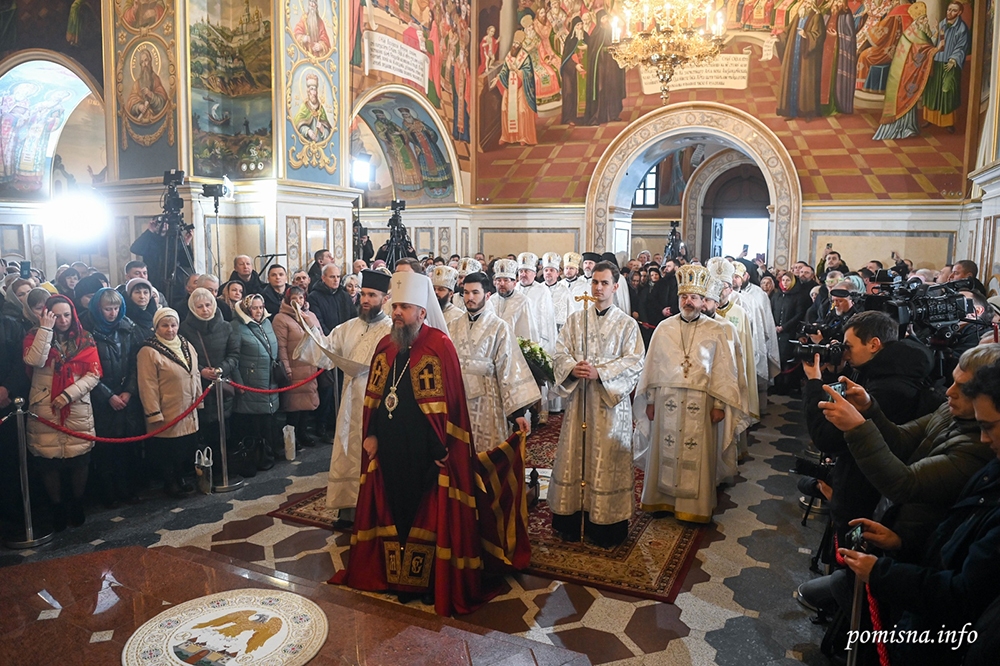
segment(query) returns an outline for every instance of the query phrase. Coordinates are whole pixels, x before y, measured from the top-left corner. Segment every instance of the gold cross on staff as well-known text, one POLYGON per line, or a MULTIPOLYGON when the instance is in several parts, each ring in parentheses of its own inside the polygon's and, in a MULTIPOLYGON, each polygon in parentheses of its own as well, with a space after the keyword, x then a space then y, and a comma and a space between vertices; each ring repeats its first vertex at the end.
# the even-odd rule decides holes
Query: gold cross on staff
POLYGON ((589 302, 597 302, 598 299, 589 294, 585 293, 575 297, 576 301, 584 302, 584 308, 587 307, 589 302))

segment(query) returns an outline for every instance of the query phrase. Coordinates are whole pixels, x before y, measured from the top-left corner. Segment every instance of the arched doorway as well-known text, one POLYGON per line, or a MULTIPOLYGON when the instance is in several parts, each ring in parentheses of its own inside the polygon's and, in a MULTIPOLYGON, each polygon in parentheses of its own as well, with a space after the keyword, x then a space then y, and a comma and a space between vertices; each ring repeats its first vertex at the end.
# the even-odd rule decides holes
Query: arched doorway
MULTIPOLYGON (((706 137, 735 150, 756 164, 764 175, 771 204, 768 262, 779 267, 789 266, 791 253, 797 250, 799 221, 801 213, 801 189, 791 156, 774 133, 757 119, 742 111, 720 104, 704 102, 690 102, 664 107, 648 114, 625 128, 602 155, 588 187, 586 214, 586 245, 596 250, 619 249, 623 230, 626 241, 630 228, 629 216, 621 212, 630 210, 633 195, 640 181, 653 165, 659 162, 669 150, 665 145, 665 139, 694 135, 706 137)), ((685 210, 690 201, 685 197, 685 210)))

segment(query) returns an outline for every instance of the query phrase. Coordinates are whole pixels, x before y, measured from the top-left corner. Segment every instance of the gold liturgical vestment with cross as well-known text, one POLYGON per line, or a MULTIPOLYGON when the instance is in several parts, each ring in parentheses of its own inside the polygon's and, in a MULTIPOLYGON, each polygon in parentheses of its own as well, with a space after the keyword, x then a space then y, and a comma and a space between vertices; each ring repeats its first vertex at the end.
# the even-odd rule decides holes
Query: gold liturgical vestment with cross
POLYGON ((636 451, 638 459, 644 461, 645 475, 641 501, 642 509, 648 511, 672 511, 678 519, 696 522, 710 522, 715 503, 720 459, 735 459, 736 436, 747 427, 746 398, 740 394, 740 383, 737 363, 727 330, 733 331, 728 325, 703 315, 691 322, 684 322, 679 314, 660 322, 652 337, 645 364, 636 389, 634 415, 639 423, 648 426, 650 434, 648 446, 636 451), (721 424, 711 423, 711 409, 723 409, 725 417, 721 424), (646 404, 654 404, 655 412, 651 425, 646 416, 646 404), (683 367, 685 347, 688 352, 687 373, 683 367))

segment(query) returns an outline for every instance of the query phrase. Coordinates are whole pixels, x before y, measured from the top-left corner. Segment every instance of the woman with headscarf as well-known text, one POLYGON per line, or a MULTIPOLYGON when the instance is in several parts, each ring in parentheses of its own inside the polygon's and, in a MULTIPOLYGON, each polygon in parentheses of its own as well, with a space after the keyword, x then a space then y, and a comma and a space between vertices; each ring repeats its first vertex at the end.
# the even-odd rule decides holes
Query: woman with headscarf
MULTIPOLYGON (((132 321, 126 317, 124 298, 114 289, 102 288, 94 294, 88 305, 91 324, 91 333, 97 348, 103 373, 91 396, 96 432, 100 437, 119 438, 136 436, 143 432, 142 419, 143 408, 138 395, 136 356, 144 337, 132 321)), ((137 502, 139 485, 138 472, 141 460, 141 444, 96 443, 94 451, 94 468, 98 483, 98 491, 105 505, 112 509, 121 501, 137 502)))
MULTIPOLYGON (((261 389, 274 389, 278 386, 272 374, 272 365, 278 358, 278 342, 271 323, 267 318, 263 297, 257 294, 250 294, 234 310, 234 320, 230 323, 240 338, 239 374, 244 385, 261 389)), ((281 426, 274 417, 279 405, 278 395, 247 392, 237 392, 233 412, 239 415, 234 421, 234 433, 239 439, 264 437, 265 445, 256 451, 259 469, 270 469, 274 465, 275 449, 279 446, 281 426)))
POLYGON ((2 309, 2 316, 12 320, 22 327, 22 338, 32 326, 23 314, 24 306, 28 295, 32 290, 32 284, 29 280, 19 279, 15 279, 7 288, 2 309))
MULTIPOLYGON (((24 338, 23 359, 32 375, 28 409, 39 416, 78 433, 95 434, 94 421, 90 394, 99 382, 102 371, 97 349, 91 336, 82 327, 71 300, 60 294, 47 299, 37 327, 24 338)), ((83 498, 87 480, 92 442, 53 429, 32 418, 27 425, 28 448, 33 454, 53 511, 53 526, 56 531, 64 530, 67 525, 78 526, 84 523, 83 498), (66 480, 72 495, 64 501, 62 489, 66 480)))
MULTIPOLYGON (((240 339, 229 322, 225 321, 216 299, 208 289, 196 288, 188 298, 188 307, 191 314, 181 323, 180 333, 195 346, 198 353, 198 365, 203 389, 208 387, 217 376, 242 383, 239 371, 240 339)), ((218 459, 221 454, 219 435, 217 389, 207 395, 199 422, 199 447, 211 446, 214 459, 218 459)), ((230 394, 223 401, 226 432, 230 432, 228 425, 235 398, 230 394)))
POLYGON ((68 297, 71 301, 75 299, 75 289, 80 280, 79 272, 72 268, 68 268, 61 272, 55 280, 55 286, 60 294, 68 297))
MULTIPOLYGON (((193 345, 179 334, 179 314, 171 308, 160 308, 153 315, 154 335, 144 340, 137 355, 137 370, 139 391, 145 414, 147 433, 152 432, 175 419, 196 401, 202 391, 198 366, 198 355, 193 345)), ((199 410, 195 409, 178 423, 150 440, 148 447, 152 459, 158 464, 167 496, 176 498, 192 493, 195 488, 184 479, 185 470, 193 469, 193 456, 198 443, 199 410)))
MULTIPOLYGON (((297 309, 308 328, 319 328, 318 319, 308 310, 305 289, 293 286, 286 289, 281 307, 273 322, 273 327, 278 343, 278 356, 292 382, 296 383, 316 373, 317 367, 292 358, 293 353, 306 333, 296 314, 297 309)), ((287 423, 295 428, 296 443, 308 447, 312 446, 316 443, 312 433, 314 412, 319 406, 318 385, 315 379, 300 387, 280 394, 280 409, 287 414, 287 423)))
POLYGON ((153 297, 153 288, 150 282, 142 278, 132 278, 125 284, 126 310, 126 316, 137 326, 144 336, 148 338, 153 335, 153 319, 157 306, 156 302, 153 297))
POLYGON ((238 280, 233 280, 223 285, 220 289, 218 300, 224 321, 231 322, 234 315, 233 312, 243 298, 243 283, 238 280))
POLYGON ((574 125, 586 114, 586 97, 588 54, 587 34, 584 30, 582 18, 577 16, 572 19, 562 53, 561 63, 562 113, 561 122, 565 124, 574 125))

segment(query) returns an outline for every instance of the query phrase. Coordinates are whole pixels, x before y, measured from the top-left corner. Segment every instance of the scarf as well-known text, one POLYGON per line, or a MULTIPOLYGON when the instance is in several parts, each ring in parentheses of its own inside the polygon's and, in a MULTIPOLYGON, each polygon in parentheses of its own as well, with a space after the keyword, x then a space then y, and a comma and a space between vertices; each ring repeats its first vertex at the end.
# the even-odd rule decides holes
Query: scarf
POLYGON ((187 370, 191 369, 190 362, 190 356, 184 352, 187 351, 183 345, 181 336, 178 333, 172 340, 168 340, 155 333, 155 340, 159 343, 174 356, 177 361, 187 370))
MULTIPOLYGON (((53 376, 50 394, 50 402, 60 395, 70 386, 76 382, 76 378, 91 373, 101 376, 102 372, 98 351, 91 336, 82 328, 74 306, 70 299, 62 295, 56 295, 46 300, 46 308, 51 309, 55 304, 66 303, 71 308, 71 322, 68 331, 63 334, 53 331, 53 340, 44 366, 52 368, 53 376)), ((26 336, 23 345, 23 353, 31 348, 39 329, 34 327, 26 336)), ((70 403, 59 411, 60 424, 64 423, 70 412, 70 403)))
POLYGON ((191 314, 199 320, 207 322, 212 320, 215 316, 217 309, 217 301, 210 291, 204 288, 197 288, 190 295, 188 301, 188 308, 191 314), (201 317, 196 310, 196 305, 202 301, 211 302, 212 306, 212 310, 208 317, 201 317))
POLYGON ((93 296, 88 306, 88 310, 91 316, 93 330, 103 335, 110 336, 117 330, 120 323, 126 316, 126 309, 124 300, 116 290, 108 288, 101 288, 93 296), (118 315, 114 321, 110 322, 105 320, 101 307, 101 298, 106 291, 118 296, 119 308, 118 315))

